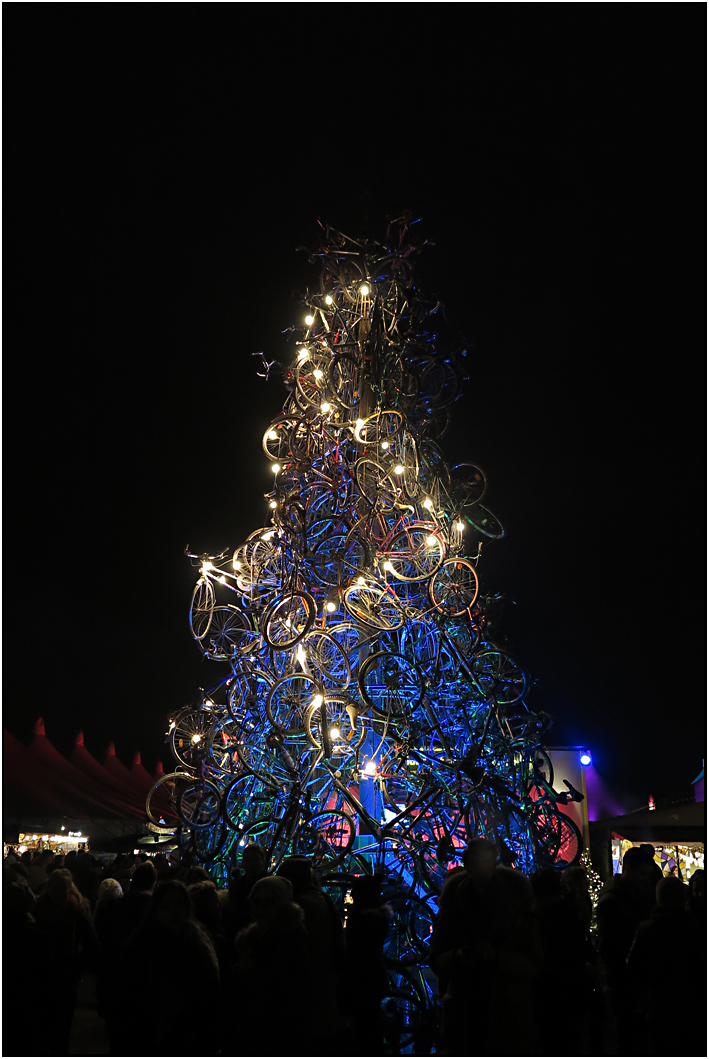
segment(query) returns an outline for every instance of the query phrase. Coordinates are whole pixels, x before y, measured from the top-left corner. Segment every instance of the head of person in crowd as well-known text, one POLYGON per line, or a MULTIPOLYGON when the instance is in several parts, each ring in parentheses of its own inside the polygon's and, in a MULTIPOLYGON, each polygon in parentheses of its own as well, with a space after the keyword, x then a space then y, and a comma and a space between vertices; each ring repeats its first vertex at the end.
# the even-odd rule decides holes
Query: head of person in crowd
POLYGON ((268 926, 284 909, 291 907, 293 893, 292 886, 289 880, 283 877, 275 876, 266 876, 256 882, 250 892, 248 900, 249 911, 254 922, 260 927, 268 926))
POLYGON ((78 855, 76 850, 70 850, 65 856, 65 866, 68 870, 72 871, 75 869, 78 855))
POLYGON ((191 884, 187 884, 195 916, 213 935, 220 934, 222 930, 222 908, 216 885, 210 878, 197 880, 191 884))
POLYGON ((162 877, 169 869, 167 858, 164 853, 157 853, 153 859, 153 864, 159 877, 162 877))
POLYGON ((277 877, 288 879, 292 886, 293 894, 297 895, 305 891, 316 888, 313 879, 312 861, 305 856, 295 855, 285 859, 277 871, 277 877))
POLYGON ((495 874, 498 858, 498 850, 494 844, 483 838, 478 838, 470 842, 464 851, 462 857, 464 868, 473 885, 473 889, 478 892, 486 890, 495 874))
POLYGON ((65 857, 62 855, 55 855, 51 861, 47 865, 45 870, 49 876, 54 870, 63 869, 66 867, 65 862, 65 857))
POLYGON ((674 877, 664 877, 658 881, 655 892, 657 907, 661 909, 671 909, 677 911, 684 911, 686 907, 688 890, 684 883, 678 878, 674 877))
POLYGON ((562 893, 571 897, 580 898, 585 898, 589 896, 589 889, 588 874, 586 868, 581 864, 574 864, 565 868, 561 874, 560 881, 562 893))
POLYGON ((20 856, 20 862, 25 864, 28 868, 32 862, 33 856, 32 851, 26 849, 20 856))
POLYGON ((169 931, 177 933, 193 918, 193 908, 191 898, 187 887, 178 880, 168 880, 158 885, 153 895, 150 916, 162 927, 169 931))
POLYGON ((72 905, 78 908, 83 904, 83 898, 75 886, 71 872, 66 869, 57 869, 50 874, 46 889, 46 894, 51 904, 57 906, 72 905))
POLYGON ((99 886, 95 909, 96 914, 106 905, 117 898, 121 897, 123 893, 122 887, 116 879, 110 877, 103 880, 99 886))
POLYGON ((534 873, 529 877, 537 907, 540 911, 561 897, 561 875, 552 868, 546 868, 534 873))
POLYGON ((625 887, 634 891, 646 889, 652 877, 653 868, 646 854, 638 847, 631 847, 624 853, 622 864, 622 877, 625 887))
POLYGON ((265 850, 261 847, 255 844, 250 843, 244 848, 241 859, 242 868, 246 877, 256 879, 267 871, 267 855, 265 850))
POLYGON ((211 881, 208 872, 202 867, 198 865, 194 865, 187 869, 183 882, 189 887, 201 881, 211 881))
POLYGON ((704 869, 696 869, 691 878, 690 883, 690 891, 692 899, 698 902, 705 903, 706 899, 706 878, 704 869))
POLYGON ((132 893, 147 893, 152 894, 155 889, 158 879, 157 873, 152 863, 149 861, 136 867, 131 878, 129 891, 132 893))
POLYGON ((135 855, 135 865, 137 866, 144 863, 148 862, 149 858, 147 854, 143 852, 139 852, 139 853, 135 855))

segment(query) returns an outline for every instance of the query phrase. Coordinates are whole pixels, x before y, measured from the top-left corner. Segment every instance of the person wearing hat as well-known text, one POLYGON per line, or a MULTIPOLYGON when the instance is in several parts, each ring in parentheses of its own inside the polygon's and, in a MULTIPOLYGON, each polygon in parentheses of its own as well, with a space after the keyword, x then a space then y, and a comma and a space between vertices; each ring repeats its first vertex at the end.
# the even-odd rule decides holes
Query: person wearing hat
POLYGON ((242 1054, 259 1055, 312 1055, 313 1026, 319 1012, 311 970, 303 911, 292 901, 293 891, 290 881, 283 877, 267 876, 256 881, 249 894, 248 905, 253 922, 240 932, 235 943, 236 956, 235 975, 240 1006, 245 1015, 239 1030, 239 1044, 242 1054))

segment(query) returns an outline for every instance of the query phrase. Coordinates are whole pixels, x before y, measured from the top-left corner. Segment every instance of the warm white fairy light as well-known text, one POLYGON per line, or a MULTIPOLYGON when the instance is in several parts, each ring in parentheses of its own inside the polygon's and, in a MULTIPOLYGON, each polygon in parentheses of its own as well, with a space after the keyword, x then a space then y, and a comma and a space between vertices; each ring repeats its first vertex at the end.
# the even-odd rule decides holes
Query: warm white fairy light
POLYGON ((305 317, 305 321, 306 325, 310 326, 312 325, 314 321, 314 317, 312 315, 308 315, 305 317))
POLYGON ((428 497, 423 500, 423 505, 427 510, 431 510, 433 506, 433 504, 432 500, 428 497))
POLYGON ((456 524, 456 528, 457 530, 462 532, 464 530, 464 526, 463 522, 459 521, 456 524))
POLYGON ((280 464, 276 463, 274 463, 271 468, 271 469, 275 475, 276 474, 280 472, 281 468, 280 464))
POLYGON ((360 288, 359 293, 363 296, 367 296, 369 293, 369 287, 367 284, 363 284, 360 288))
POLYGON ((277 440, 278 436, 277 432, 274 430, 269 430, 267 434, 268 439, 273 440, 277 440))
POLYGON ((328 305, 332 305, 333 301, 332 297, 330 295, 326 295, 325 299, 325 303, 328 305))
POLYGON ((313 371, 313 377, 314 375, 315 379, 319 380, 323 377, 323 373, 321 369, 317 368, 313 371))
POLYGON ((325 413, 329 412, 331 409, 331 405, 327 402, 323 402, 321 406, 321 410, 324 414, 325 413))
POLYGON ((404 472, 404 468, 402 464, 397 464, 394 468, 394 473, 398 475, 400 475, 404 472))
POLYGON ((326 610, 331 613, 335 611, 337 608, 336 609, 336 604, 331 601, 328 601, 326 605, 326 610))
POLYGON ((302 361, 302 360, 306 359, 309 355, 308 350, 304 348, 301 348, 298 353, 298 359, 302 361))

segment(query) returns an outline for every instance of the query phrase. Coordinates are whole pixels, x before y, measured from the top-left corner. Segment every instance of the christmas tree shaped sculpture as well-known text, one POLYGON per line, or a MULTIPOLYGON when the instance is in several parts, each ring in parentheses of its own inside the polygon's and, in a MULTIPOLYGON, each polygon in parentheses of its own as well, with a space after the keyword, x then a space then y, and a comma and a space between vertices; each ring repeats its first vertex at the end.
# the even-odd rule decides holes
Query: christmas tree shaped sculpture
POLYGON ((190 609, 191 634, 216 673, 214 686, 170 721, 169 737, 178 768, 158 782, 147 801, 151 828, 173 833, 214 876, 224 875, 239 848, 254 841, 267 849, 273 869, 290 853, 306 853, 322 871, 381 873, 424 898, 436 894, 470 838, 483 835, 498 843, 502 861, 525 872, 578 859, 581 836, 558 806, 568 795, 555 795, 549 759, 541 745, 544 722, 524 705, 528 678, 513 657, 493 640, 491 617, 500 600, 480 595, 477 569, 486 542, 503 536, 502 526, 485 504, 486 477, 472 461, 449 466, 438 443, 464 380, 462 344, 447 326, 439 303, 423 298, 413 282, 413 263, 420 248, 406 217, 390 224, 385 244, 356 241, 326 227, 321 234, 319 290, 306 296, 303 324, 292 329, 293 357, 289 367, 262 359, 265 376, 278 368, 287 391, 286 402, 263 436, 264 457, 272 464, 273 488, 268 495, 270 525, 256 529, 234 552, 191 556, 200 570, 190 609))

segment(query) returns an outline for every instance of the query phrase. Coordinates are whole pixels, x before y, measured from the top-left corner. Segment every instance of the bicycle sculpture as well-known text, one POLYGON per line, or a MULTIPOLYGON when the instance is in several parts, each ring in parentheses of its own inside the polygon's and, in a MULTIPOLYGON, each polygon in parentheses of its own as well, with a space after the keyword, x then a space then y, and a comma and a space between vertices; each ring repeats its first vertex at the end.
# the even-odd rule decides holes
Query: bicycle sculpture
POLYGON ((431 927, 430 902, 470 838, 481 834, 498 843, 503 861, 526 871, 576 861, 582 848, 578 829, 558 808, 569 795, 554 792, 550 762, 542 746, 545 717, 526 708, 527 677, 517 661, 494 641, 491 629, 500 598, 480 595, 477 569, 483 545, 505 535, 500 522, 485 504, 486 474, 472 461, 449 467, 438 444, 464 380, 462 345, 448 329, 439 303, 425 300, 413 283, 413 262, 421 247, 406 216, 389 225, 386 245, 358 242, 328 227, 322 230, 320 289, 306 297, 304 323, 290 331, 295 347, 290 367, 262 359, 261 376, 279 369, 287 390, 286 402, 263 436, 262 449, 271 466, 270 525, 257 529, 233 552, 191 556, 199 570, 189 614, 191 631, 203 656, 223 672, 197 703, 172 717, 168 736, 178 768, 155 784, 147 803, 152 828, 174 833, 215 876, 225 871, 238 848, 253 840, 268 849, 274 868, 288 853, 307 853, 326 872, 343 908, 350 874, 382 872, 392 893, 409 894, 392 946, 412 965, 422 959, 431 927))

